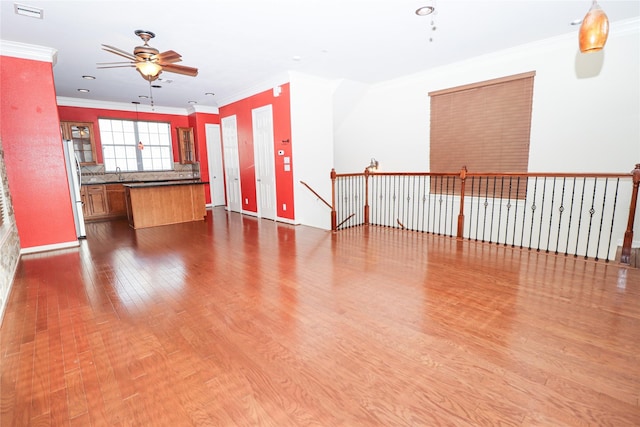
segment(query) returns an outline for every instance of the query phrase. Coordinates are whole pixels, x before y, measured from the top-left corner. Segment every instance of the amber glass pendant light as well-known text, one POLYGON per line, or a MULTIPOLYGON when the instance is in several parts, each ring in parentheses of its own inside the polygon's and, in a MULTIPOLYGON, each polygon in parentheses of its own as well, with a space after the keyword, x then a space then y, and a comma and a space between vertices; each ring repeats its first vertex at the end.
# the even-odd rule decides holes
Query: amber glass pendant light
POLYGON ((609 23, 607 15, 598 4, 596 0, 593 0, 592 5, 582 22, 579 33, 579 45, 581 53, 587 53, 602 50, 607 40, 609 29, 609 23))

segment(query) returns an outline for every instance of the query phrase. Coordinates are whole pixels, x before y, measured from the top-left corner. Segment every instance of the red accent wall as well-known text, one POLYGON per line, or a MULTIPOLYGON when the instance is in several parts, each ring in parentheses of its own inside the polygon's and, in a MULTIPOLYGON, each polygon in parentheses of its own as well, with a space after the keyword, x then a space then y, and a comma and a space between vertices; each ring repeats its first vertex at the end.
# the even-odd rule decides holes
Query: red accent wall
POLYGON ((5 162, 18 231, 22 249, 70 242, 77 240, 74 223, 63 151, 53 77, 52 63, 2 56, 0 62, 0 133, 5 154, 5 162))
POLYGON ((290 101, 290 87, 288 83, 281 86, 281 92, 279 96, 273 96, 273 90, 265 91, 220 108, 220 118, 236 114, 238 133, 238 146, 243 209, 252 212, 257 212, 253 137, 252 110, 261 107, 271 104, 273 109, 274 144, 277 214, 278 218, 295 219, 293 189, 293 174, 294 162, 292 152, 290 101), (291 161, 291 171, 284 171, 284 157, 289 157, 291 161), (280 156, 276 153, 280 150, 284 151, 284 155, 280 156), (283 204, 287 204, 287 210, 283 211, 283 204), (247 198, 249 203, 244 203, 247 198))

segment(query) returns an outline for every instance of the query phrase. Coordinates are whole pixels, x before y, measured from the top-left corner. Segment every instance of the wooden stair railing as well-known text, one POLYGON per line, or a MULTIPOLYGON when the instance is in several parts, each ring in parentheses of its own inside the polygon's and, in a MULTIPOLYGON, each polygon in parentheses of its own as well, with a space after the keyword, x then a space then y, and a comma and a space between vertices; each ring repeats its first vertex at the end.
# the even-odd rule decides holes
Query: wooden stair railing
MULTIPOLYGON (((310 188, 331 210, 331 230, 336 231, 356 214, 351 214, 338 225, 337 220, 336 187, 337 181, 351 183, 360 178, 360 184, 340 185, 340 199, 341 207, 347 199, 353 208, 360 202, 355 225, 379 225, 432 233, 463 239, 473 239, 471 231, 475 231, 475 240, 540 250, 570 253, 577 257, 581 217, 575 227, 571 222, 575 202, 575 213, 586 216, 588 223, 588 233, 592 232, 590 221, 594 220, 596 245, 595 260, 599 260, 601 237, 605 245, 601 248, 608 249, 604 257, 608 262, 613 239, 614 219, 618 230, 623 221, 616 209, 621 180, 632 179, 627 225, 622 243, 620 263, 630 265, 640 182, 640 164, 629 174, 597 173, 472 173, 464 166, 459 173, 408 173, 372 172, 367 169, 362 173, 338 174, 331 169, 332 191, 331 205, 310 188), (430 214, 433 222, 429 229, 429 217, 418 226, 412 218, 401 216, 396 208, 418 215, 430 214), (493 213, 494 205, 497 213, 497 232, 502 235, 495 236, 494 217, 478 220, 479 209, 493 213), (565 233, 567 239, 576 226, 579 232, 570 250, 568 240, 560 246, 560 232, 565 233), (610 228, 603 229, 605 200, 611 216, 610 228), (596 201, 596 189, 598 185, 604 186, 604 198, 596 201), (490 229, 487 237, 478 235, 478 230, 489 225, 490 229), (529 242, 523 242, 525 218, 527 222, 529 242), (519 241, 516 237, 516 219, 523 222, 518 223, 519 241), (506 219, 508 225, 500 224, 502 214, 506 219), (615 188, 611 190, 612 196, 608 195, 607 184, 615 188), (568 215, 568 231, 563 224, 568 215), (565 182, 568 196, 571 200, 565 199, 565 182), (379 190, 378 185, 386 186, 384 191, 379 190), (550 206, 546 205, 545 196, 550 200, 550 206), (533 231, 538 231, 532 244, 533 231), (426 208, 425 201, 434 203, 426 208), (583 193, 575 193, 580 186, 583 193), (607 196, 613 199, 611 207, 607 196), (465 200, 471 204, 465 208, 465 200), (385 216, 378 215, 382 209, 385 216), (584 193, 588 186, 590 193, 584 193), (414 192, 413 186, 420 189, 414 192), (465 236, 465 223, 468 228, 465 236), (508 243, 506 233, 510 234, 508 243)), ((588 235, 584 254, 586 259, 590 251, 588 235)), ((629 187, 622 187, 627 201, 629 187)))

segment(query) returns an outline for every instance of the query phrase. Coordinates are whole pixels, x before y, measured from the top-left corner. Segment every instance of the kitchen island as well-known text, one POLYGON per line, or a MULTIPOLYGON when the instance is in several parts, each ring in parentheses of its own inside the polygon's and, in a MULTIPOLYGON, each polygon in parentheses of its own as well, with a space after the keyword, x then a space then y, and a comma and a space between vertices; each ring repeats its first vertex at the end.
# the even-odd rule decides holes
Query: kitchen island
POLYGON ((135 229, 193 221, 203 220, 205 216, 205 207, 204 182, 192 180, 149 182, 124 184, 125 192, 127 215, 130 226, 135 229))

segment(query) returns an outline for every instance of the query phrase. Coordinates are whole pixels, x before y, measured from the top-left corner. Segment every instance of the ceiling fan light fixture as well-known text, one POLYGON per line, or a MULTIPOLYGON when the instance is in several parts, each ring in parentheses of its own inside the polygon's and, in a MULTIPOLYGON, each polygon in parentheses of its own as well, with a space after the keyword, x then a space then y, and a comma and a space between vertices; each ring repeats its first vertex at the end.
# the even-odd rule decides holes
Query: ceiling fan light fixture
POLYGON ((582 22, 579 32, 579 44, 580 52, 585 53, 595 52, 603 49, 608 37, 609 27, 609 23, 607 15, 598 4, 596 0, 593 0, 592 5, 582 22))
POLYGON ((415 11, 416 15, 421 16, 426 16, 431 14, 434 13, 435 9, 435 7, 431 5, 427 6, 424 6, 419 8, 415 11))
POLYGON ((154 62, 148 61, 140 61, 135 64, 138 71, 146 78, 150 78, 157 77, 160 72, 161 72, 162 68, 161 66, 154 62))

